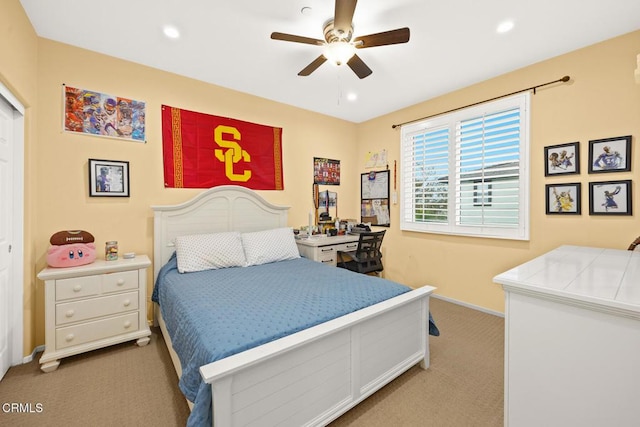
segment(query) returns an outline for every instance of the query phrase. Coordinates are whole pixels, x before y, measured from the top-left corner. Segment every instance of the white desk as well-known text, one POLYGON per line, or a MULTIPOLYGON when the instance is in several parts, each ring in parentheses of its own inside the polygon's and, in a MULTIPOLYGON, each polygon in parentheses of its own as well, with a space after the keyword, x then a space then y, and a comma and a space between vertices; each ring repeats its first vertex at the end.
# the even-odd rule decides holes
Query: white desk
POLYGON ((340 236, 303 238, 296 239, 296 241, 300 255, 306 258, 334 266, 337 266, 337 251, 352 251, 356 249, 358 244, 359 235, 353 235, 348 234, 340 236))
POLYGON ((640 395, 640 252, 571 246, 563 246, 497 276, 493 279, 505 289, 505 426, 519 427, 536 426, 638 426, 640 422, 638 399, 640 395))

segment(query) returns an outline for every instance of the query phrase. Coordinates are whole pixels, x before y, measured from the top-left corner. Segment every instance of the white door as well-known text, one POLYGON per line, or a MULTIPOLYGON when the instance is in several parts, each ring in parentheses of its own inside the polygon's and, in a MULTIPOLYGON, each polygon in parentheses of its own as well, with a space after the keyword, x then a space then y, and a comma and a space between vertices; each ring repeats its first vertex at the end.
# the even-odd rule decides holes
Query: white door
POLYGON ((12 164, 13 154, 12 150, 13 142, 13 109, 0 95, 0 380, 11 366, 12 352, 12 346, 10 301, 13 295, 10 291, 12 257, 11 248, 13 201, 12 164))

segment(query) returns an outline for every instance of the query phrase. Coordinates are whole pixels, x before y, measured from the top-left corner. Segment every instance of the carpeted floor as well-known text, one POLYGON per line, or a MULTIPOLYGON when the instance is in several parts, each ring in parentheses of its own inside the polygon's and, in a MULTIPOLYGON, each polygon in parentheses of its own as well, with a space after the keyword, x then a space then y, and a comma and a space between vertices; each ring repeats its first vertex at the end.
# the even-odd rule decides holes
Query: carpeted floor
MULTIPOLYGON (((177 378, 159 330, 153 329, 150 345, 142 347, 127 343, 63 359, 55 372, 47 374, 40 372, 37 359, 28 364, 12 367, 0 383, 0 426, 83 426, 184 426, 190 411, 177 386, 177 378), (28 413, 14 413, 9 410, 11 403, 21 404, 28 413)), ((437 299, 431 298, 431 311, 441 332, 440 337, 430 337, 431 365, 427 371, 414 367, 334 422, 330 427, 370 427, 385 426, 428 427, 503 426, 504 319, 437 299)))

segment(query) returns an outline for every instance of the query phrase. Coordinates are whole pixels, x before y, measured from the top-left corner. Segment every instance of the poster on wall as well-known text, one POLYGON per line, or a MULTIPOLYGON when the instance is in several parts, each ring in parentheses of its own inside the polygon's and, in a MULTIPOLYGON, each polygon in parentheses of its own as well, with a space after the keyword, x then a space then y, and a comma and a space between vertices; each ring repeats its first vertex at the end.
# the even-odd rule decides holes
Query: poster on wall
POLYGON ((140 142, 145 142, 145 102, 84 89, 63 85, 64 112, 63 117, 63 130, 69 132, 116 138, 140 142))
POLYGON ((331 159, 314 157, 314 184, 329 185, 340 185, 340 161, 331 159))

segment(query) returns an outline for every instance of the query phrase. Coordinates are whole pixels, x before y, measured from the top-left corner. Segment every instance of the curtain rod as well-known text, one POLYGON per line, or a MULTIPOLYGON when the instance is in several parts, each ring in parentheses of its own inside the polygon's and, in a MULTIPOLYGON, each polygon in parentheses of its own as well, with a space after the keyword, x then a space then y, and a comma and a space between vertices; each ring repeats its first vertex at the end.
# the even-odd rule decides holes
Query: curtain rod
POLYGON ((445 114, 481 104, 520 93, 532 90, 536 93, 536 89, 541 87, 560 82, 566 82, 570 80, 570 76, 565 76, 557 80, 541 84, 531 87, 513 92, 482 101, 481 101, 464 106, 456 108, 446 111, 431 115, 409 121, 403 123, 391 125, 394 130, 397 127, 416 122, 422 120, 445 114))

